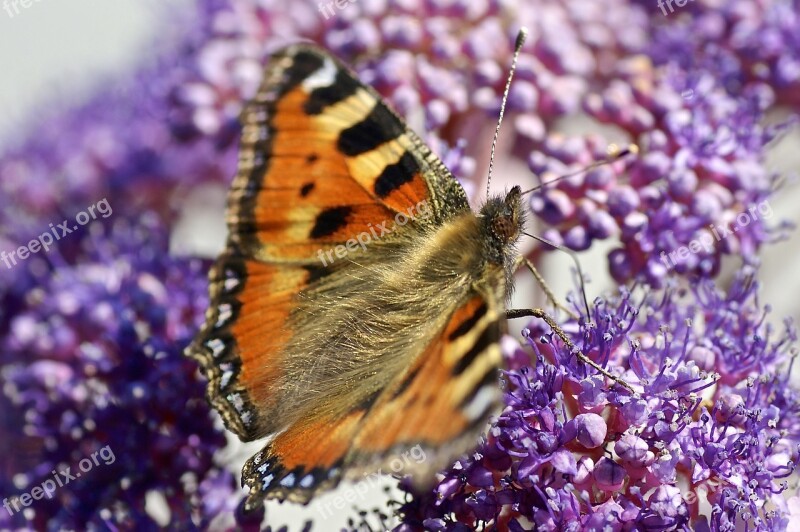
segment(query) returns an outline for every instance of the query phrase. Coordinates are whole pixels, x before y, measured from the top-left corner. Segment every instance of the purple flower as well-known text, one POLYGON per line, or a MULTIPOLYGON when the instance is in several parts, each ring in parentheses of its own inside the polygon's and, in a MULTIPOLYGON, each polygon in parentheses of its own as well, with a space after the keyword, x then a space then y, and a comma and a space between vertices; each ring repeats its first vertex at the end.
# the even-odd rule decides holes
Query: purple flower
MULTIPOLYGON (((620 245, 609 254, 611 274, 621 283, 635 278, 659 287, 671 272, 711 277, 717 274, 722 256, 734 254, 752 261, 761 245, 781 238, 787 225, 775 224, 769 198, 775 187, 775 177, 765 169, 764 160, 768 144, 784 129, 759 125, 765 111, 774 101, 761 99, 761 86, 753 86, 736 96, 728 94, 709 73, 693 80, 673 64, 656 70, 650 61, 642 58, 636 68, 621 72, 627 87, 642 85, 642 90, 625 92, 625 104, 610 105, 619 95, 608 93, 587 98, 585 109, 598 120, 621 127, 641 147, 639 155, 600 169, 603 177, 599 178, 594 171, 547 187, 531 199, 532 212, 554 227, 544 234, 551 240, 581 251, 589 247, 592 241, 616 237, 620 245), (646 109, 650 117, 645 124, 638 124, 629 109, 646 109), (693 87, 691 97, 684 97, 690 83, 693 87)), ((531 170, 547 179, 603 158, 604 140, 591 138, 585 141, 546 143, 528 157, 531 170)))
POLYGON ((606 423, 600 415, 590 413, 578 414, 571 422, 575 425, 576 439, 582 446, 588 449, 598 447, 604 443, 607 432, 607 427, 606 423))
POLYGON ((637 297, 625 290, 615 297, 596 301, 590 322, 585 315, 572 336, 579 348, 605 367, 618 373, 635 388, 635 394, 614 386, 575 359, 550 332, 542 329, 541 343, 527 336, 536 365, 519 364, 518 353, 508 352, 511 368, 506 373, 505 409, 493 424, 487 439, 469 458, 460 461, 431 492, 418 492, 409 485, 400 485, 413 496, 399 506, 405 524, 435 519, 445 527, 458 522, 472 527, 489 525, 521 530, 533 522, 539 531, 606 526, 614 530, 643 529, 674 529, 700 525, 723 531, 727 524, 765 531, 780 528, 785 515, 764 505, 785 505, 786 478, 793 473, 799 455, 797 393, 788 383, 791 345, 797 338, 790 324, 779 334, 766 324, 756 301, 757 285, 750 272, 743 272, 726 293, 707 281, 701 282, 685 303, 669 296, 671 288, 637 297), (700 346, 717 353, 712 374, 700 368, 690 354, 700 346), (608 392, 600 400, 591 390, 598 384, 608 392), (710 502, 710 513, 699 513, 699 500, 710 502), (723 316, 697 327, 694 320, 723 316), (749 354, 742 364, 743 350, 749 354))
POLYGON ((135 222, 118 216, 113 224, 80 238, 80 253, 68 262, 53 249, 45 260, 36 256, 17 268, 19 281, 2 294, 8 332, 0 345, 3 417, 0 439, 7 451, 0 458, 0 490, 15 505, 0 512, 0 525, 37 528, 152 527, 159 523, 153 500, 160 500, 170 522, 205 527, 213 521, 233 523, 236 492, 233 476, 215 463, 215 452, 226 444, 224 433, 216 426, 204 397, 205 382, 199 377, 194 363, 183 356, 182 350, 192 337, 205 309, 207 262, 169 257, 163 222, 151 213, 143 212, 135 222), (54 478, 60 479, 51 497, 20 504, 13 496, 29 494, 54 478), (100 451, 101 460, 85 463, 100 451), (145 508, 145 497, 152 499, 145 508))

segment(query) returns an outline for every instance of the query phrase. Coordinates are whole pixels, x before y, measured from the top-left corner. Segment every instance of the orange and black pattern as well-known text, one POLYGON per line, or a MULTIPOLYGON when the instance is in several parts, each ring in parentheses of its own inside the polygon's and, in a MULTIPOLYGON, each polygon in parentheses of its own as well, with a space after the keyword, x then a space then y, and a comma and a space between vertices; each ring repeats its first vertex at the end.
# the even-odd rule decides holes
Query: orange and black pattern
POLYGON ((499 363, 500 309, 497 303, 503 296, 473 292, 446 321, 435 342, 405 371, 398 374, 385 390, 377 390, 342 415, 312 415, 291 424, 273 414, 282 398, 276 391, 286 384, 286 350, 298 333, 296 312, 302 299, 335 274, 346 283, 348 262, 321 265, 317 251, 341 244, 374 225, 425 201, 433 208, 431 218, 409 221, 409 232, 417 223, 437 228, 470 211, 464 191, 440 161, 371 88, 360 83, 350 71, 330 55, 311 46, 293 45, 273 55, 261 89, 242 115, 243 128, 238 172, 230 191, 227 218, 229 233, 227 248, 209 274, 211 302, 203 328, 187 352, 198 361, 209 382, 207 398, 220 413, 227 427, 245 441, 272 436, 267 446, 244 465, 242 482, 251 488, 250 507, 258 504, 265 497, 307 502, 315 493, 336 485, 349 465, 370 463, 396 446, 421 442, 436 449, 482 423, 498 397, 496 369, 499 363), (396 409, 405 409, 420 422, 401 424, 396 409))

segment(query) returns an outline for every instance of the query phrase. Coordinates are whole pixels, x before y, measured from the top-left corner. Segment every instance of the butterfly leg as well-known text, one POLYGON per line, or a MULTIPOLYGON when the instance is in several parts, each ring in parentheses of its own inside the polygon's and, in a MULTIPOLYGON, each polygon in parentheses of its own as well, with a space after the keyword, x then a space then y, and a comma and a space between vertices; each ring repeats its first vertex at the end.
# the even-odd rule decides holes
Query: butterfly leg
POLYGON ((532 274, 550 302, 557 308, 562 310, 569 316, 577 321, 580 318, 564 304, 558 300, 551 290, 542 276, 531 261, 524 256, 520 255, 517 259, 515 267, 515 270, 524 265, 532 274))
POLYGON ((526 317, 533 317, 541 319, 546 322, 553 332, 561 339, 571 352, 575 353, 578 359, 592 367, 605 376, 624 387, 633 393, 634 391, 630 385, 618 377, 611 374, 605 369, 582 353, 561 328, 554 319, 541 309, 511 309, 506 311, 506 318, 511 319, 526 317))
POLYGON ((550 246, 569 255, 576 267, 585 309, 586 313, 587 319, 591 319, 591 313, 586 294, 584 282, 584 278, 578 257, 575 251, 555 243, 542 237, 526 232, 524 234, 542 243, 550 246))

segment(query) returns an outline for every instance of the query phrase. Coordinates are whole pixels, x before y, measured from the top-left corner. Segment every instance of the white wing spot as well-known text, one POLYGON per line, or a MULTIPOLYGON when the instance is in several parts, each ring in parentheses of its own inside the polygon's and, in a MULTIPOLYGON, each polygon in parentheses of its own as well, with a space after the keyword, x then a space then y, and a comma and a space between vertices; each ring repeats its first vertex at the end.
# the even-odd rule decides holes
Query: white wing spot
POLYGON ((212 356, 216 358, 224 351, 225 345, 223 341, 217 338, 214 338, 206 342, 206 346, 212 351, 212 356))
POLYGON ((472 400, 464 407, 463 412, 466 417, 471 421, 476 420, 482 416, 493 403, 497 392, 497 388, 490 386, 485 386, 480 389, 472 400))
POLYGON ((224 389, 225 388, 227 387, 230 382, 230 381, 233 376, 233 371, 228 370, 230 371, 225 371, 222 375, 220 381, 220 388, 224 389))
POLYGON ((231 305, 228 303, 223 303, 218 306, 218 318, 216 324, 217 328, 221 327, 232 317, 233 313, 231 305))
POLYGON ((323 66, 305 79, 302 83, 303 88, 310 92, 317 88, 326 87, 333 85, 335 81, 338 69, 334 63, 330 58, 325 58, 323 66))

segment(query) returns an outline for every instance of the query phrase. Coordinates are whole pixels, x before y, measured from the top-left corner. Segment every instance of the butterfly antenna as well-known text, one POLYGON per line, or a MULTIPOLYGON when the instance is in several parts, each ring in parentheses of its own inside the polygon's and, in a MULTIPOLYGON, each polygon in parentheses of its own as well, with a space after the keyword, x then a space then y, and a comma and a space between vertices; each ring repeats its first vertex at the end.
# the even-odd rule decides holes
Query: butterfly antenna
POLYGON ((487 181, 486 193, 487 199, 489 195, 490 185, 493 169, 496 146, 500 129, 503 118, 512 80, 514 75, 519 54, 528 34, 528 28, 522 27, 517 35, 512 63, 505 87, 501 105, 500 112, 493 139, 491 150, 490 158, 487 181))
POLYGON ((606 158, 602 159, 570 173, 559 176, 547 182, 536 186, 521 193, 523 195, 539 190, 547 186, 591 170, 595 168, 610 164, 627 156, 632 154, 634 155, 638 154, 639 149, 636 144, 630 144, 623 148, 615 144, 611 144, 608 148, 608 154, 606 158))

